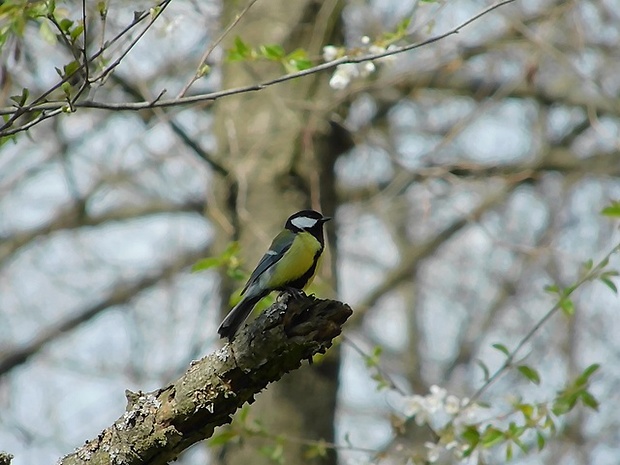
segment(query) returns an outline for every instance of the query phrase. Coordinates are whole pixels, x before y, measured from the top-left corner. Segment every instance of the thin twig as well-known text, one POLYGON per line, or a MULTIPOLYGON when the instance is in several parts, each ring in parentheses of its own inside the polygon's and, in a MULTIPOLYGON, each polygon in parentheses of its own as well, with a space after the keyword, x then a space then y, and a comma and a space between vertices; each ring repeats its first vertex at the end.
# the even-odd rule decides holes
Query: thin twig
MULTIPOLYGON (((0 114, 7 114, 13 115, 0 128, 0 136, 9 136, 16 133, 24 131, 33 126, 32 121, 16 128, 7 130, 12 126, 16 119, 25 114, 35 112, 47 110, 59 110, 58 112, 54 112, 53 115, 60 113, 66 104, 64 101, 48 102, 41 103, 53 92, 58 89, 66 82, 72 79, 74 75, 82 72, 86 64, 92 62, 101 55, 123 36, 149 16, 149 12, 144 12, 133 19, 135 20, 127 26, 88 59, 73 71, 65 76, 58 82, 40 95, 28 105, 15 108, 15 106, 4 108, 5 112, 0 112, 0 114)), ((160 13, 165 9, 172 0, 163 0, 158 6, 160 9, 160 13)), ((37 119, 37 123, 48 117, 37 119)), ((147 29, 153 24, 151 23, 147 27, 147 29)))
MULTIPOLYGON (((399 393, 403 396, 406 396, 407 394, 403 389, 399 387, 387 373, 383 368, 377 364, 374 367, 377 371, 381 377, 382 377, 388 382, 390 387, 399 393)), ((363 349, 358 346, 353 340, 345 335, 342 335, 344 342, 352 348, 360 355, 365 358, 369 358, 369 355, 365 353, 363 349)))
POLYGON ((620 251, 620 242, 595 266, 573 285, 566 289, 555 304, 528 332, 508 355, 505 361, 485 382, 471 397, 466 405, 469 405, 477 399, 496 381, 510 368, 517 354, 524 346, 552 316, 561 308, 563 300, 569 297, 576 290, 586 282, 595 279, 602 270, 607 264, 611 256, 620 251))
POLYGON ((251 0, 241 12, 237 14, 235 18, 220 35, 207 49, 203 54, 196 69, 194 76, 187 82, 177 96, 177 98, 183 97, 194 82, 204 75, 201 71, 206 61, 213 51, 219 44, 238 23, 241 19, 258 0, 251 0))

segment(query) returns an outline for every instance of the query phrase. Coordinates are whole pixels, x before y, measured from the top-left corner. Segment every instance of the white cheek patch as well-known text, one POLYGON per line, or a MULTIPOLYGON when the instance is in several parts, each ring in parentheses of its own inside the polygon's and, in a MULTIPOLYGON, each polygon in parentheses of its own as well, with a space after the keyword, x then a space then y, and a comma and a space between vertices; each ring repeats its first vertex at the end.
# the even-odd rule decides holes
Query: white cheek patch
POLYGON ((313 227, 317 224, 318 220, 313 218, 305 217, 298 217, 293 219, 292 218, 291 222, 294 226, 300 229, 309 229, 313 227))

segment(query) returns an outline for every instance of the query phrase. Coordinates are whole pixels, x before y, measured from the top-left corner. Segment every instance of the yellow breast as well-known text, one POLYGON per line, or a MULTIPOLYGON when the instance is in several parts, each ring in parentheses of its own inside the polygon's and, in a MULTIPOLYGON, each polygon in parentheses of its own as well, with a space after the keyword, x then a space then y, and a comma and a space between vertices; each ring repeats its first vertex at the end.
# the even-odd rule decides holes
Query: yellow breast
MULTIPOLYGON (((274 268, 274 272, 270 280, 271 287, 275 288, 286 285, 286 284, 302 277, 314 264, 316 254, 321 250, 321 244, 315 237, 305 231, 297 234, 292 246, 274 268)), ((313 280, 309 279, 307 285, 313 280)))

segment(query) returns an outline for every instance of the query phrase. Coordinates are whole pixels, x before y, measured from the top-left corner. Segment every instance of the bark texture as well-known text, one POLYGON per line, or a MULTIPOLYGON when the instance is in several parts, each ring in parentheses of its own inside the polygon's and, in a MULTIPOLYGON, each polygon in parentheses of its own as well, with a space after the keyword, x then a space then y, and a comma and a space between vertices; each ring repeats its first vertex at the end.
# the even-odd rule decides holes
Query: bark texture
POLYGON ((349 306, 340 302, 306 297, 295 300, 286 295, 241 331, 232 343, 194 363, 182 377, 172 384, 152 392, 127 393, 128 404, 125 412, 117 421, 79 449, 58 461, 62 465, 94 464, 153 465, 165 464, 177 458, 180 453, 191 445, 212 435, 215 428, 230 422, 232 414, 246 402, 253 402, 255 395, 271 382, 278 380, 286 373, 301 366, 303 360, 309 360, 316 354, 325 352, 332 344, 333 339, 340 334, 342 325, 352 313, 349 306))

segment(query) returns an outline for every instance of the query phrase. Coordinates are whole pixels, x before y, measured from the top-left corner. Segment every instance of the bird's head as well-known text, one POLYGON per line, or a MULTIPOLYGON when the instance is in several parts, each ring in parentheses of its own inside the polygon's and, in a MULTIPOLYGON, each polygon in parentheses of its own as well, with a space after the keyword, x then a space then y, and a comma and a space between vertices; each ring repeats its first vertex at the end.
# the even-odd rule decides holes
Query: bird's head
POLYGON ((285 228, 295 233, 306 231, 316 236, 318 232, 322 234, 322 228, 323 224, 331 219, 331 217, 327 217, 316 211, 312 210, 302 210, 290 216, 286 223, 285 228))

